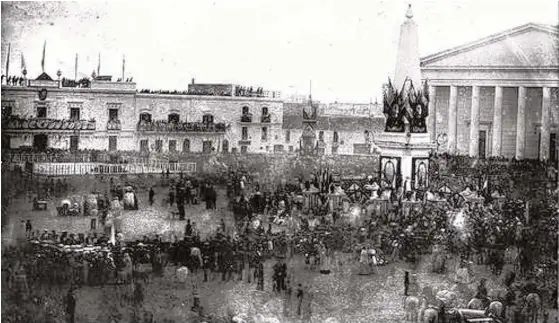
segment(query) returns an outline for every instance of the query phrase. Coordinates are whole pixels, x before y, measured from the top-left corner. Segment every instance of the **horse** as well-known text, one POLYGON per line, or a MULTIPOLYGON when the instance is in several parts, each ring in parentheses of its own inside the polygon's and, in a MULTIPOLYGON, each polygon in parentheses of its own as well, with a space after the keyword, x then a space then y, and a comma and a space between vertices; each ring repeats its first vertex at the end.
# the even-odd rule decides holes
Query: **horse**
POLYGON ((467 305, 467 309, 482 310, 484 309, 483 302, 483 300, 476 298, 474 298, 470 300, 467 305))
POLYGON ((485 311, 485 315, 489 316, 491 314, 497 317, 498 318, 503 318, 504 316, 504 305, 499 301, 493 301, 489 304, 488 308, 485 311))
POLYGON ((436 308, 432 307, 428 307, 423 313, 422 321, 420 322, 427 323, 437 323, 438 321, 438 312, 436 308))
POLYGON ((537 323, 538 321, 538 313, 541 307, 541 300, 539 295, 535 293, 530 293, 524 297, 524 307, 528 316, 528 318, 529 322, 533 323, 537 323))
POLYGON ((418 319, 419 309, 420 302, 418 297, 414 296, 405 296, 403 299, 403 305, 405 313, 405 319, 408 321, 417 322, 418 319))

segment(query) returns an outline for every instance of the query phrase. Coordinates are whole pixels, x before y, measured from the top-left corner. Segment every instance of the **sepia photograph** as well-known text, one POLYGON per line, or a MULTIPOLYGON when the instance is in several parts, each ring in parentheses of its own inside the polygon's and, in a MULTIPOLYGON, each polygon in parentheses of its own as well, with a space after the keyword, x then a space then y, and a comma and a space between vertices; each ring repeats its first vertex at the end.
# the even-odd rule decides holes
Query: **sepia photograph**
POLYGON ((559 0, 246 0, 106 1, 1 1, 1 323, 558 323, 559 183, 559 0))

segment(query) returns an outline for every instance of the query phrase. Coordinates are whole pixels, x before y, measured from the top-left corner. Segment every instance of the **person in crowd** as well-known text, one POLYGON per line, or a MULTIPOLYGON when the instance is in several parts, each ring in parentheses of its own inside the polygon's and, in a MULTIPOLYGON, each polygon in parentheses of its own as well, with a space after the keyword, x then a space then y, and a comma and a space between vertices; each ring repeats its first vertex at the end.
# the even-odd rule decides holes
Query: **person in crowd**
POLYGON ((25 230, 27 237, 30 237, 31 235, 32 229, 32 225, 30 220, 28 218, 25 224, 25 230))
POLYGON ((185 236, 189 237, 193 235, 193 232, 191 223, 190 219, 187 219, 187 223, 185 227, 185 236))
POLYGON ((153 187, 150 187, 149 194, 149 201, 150 205, 153 205, 154 201, 155 191, 154 193, 153 187))
POLYGON ((404 273, 404 295, 407 296, 408 296, 408 291, 410 282, 409 279, 409 273, 410 272, 406 271, 404 273))
POLYGON ((76 305, 77 301, 75 296, 74 289, 75 288, 71 287, 68 292, 66 298, 66 311, 68 318, 68 322, 70 323, 74 323, 75 321, 75 317, 76 305))
POLYGON ((302 310, 302 306, 304 295, 304 293, 302 285, 299 282, 297 290, 297 296, 296 294, 297 300, 297 317, 301 317, 302 313, 301 310, 302 310))
POLYGON ((169 191, 169 203, 171 207, 173 206, 175 199, 175 193, 173 187, 171 187, 169 191))

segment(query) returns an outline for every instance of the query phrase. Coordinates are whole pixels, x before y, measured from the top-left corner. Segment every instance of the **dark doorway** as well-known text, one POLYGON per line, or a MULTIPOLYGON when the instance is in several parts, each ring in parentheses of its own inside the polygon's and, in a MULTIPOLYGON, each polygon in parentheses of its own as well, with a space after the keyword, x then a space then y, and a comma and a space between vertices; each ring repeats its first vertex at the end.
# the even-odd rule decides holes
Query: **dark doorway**
POLYGON ((72 152, 76 152, 79 148, 79 137, 77 136, 71 136, 70 139, 70 151, 72 152))
POLYGON ((485 130, 481 130, 480 132, 479 130, 479 139, 478 154, 478 158, 483 159, 487 158, 486 157, 486 132, 485 130))
POLYGON ((224 153, 228 153, 229 151, 229 144, 228 140, 224 139, 222 143, 222 152, 224 153))
POLYGON ((2 135, 2 149, 10 149, 11 147, 11 138, 7 135, 2 135))
POLYGON ((34 135, 33 146, 36 149, 40 151, 44 151, 47 149, 48 145, 48 139, 47 135, 43 134, 36 134, 38 135, 34 135))
POLYGON ((550 136, 550 153, 549 157, 551 161, 556 162, 558 157, 557 154, 557 134, 555 133, 551 133, 550 136))
POLYGON ((203 141, 203 153, 211 153, 212 151, 212 141, 203 141))

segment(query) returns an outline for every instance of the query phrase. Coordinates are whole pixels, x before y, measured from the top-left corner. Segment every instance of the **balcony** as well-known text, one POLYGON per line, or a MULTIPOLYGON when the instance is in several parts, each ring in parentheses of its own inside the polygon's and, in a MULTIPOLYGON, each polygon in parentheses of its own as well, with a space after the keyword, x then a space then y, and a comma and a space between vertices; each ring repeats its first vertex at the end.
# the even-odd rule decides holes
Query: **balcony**
POLYGON ((271 115, 269 114, 265 114, 267 115, 262 115, 261 118, 261 123, 271 123, 271 115))
POLYGON ((214 123, 192 122, 182 122, 177 123, 164 121, 156 121, 150 122, 144 121, 140 121, 137 125, 137 130, 145 132, 166 132, 199 133, 225 133, 229 126, 224 123, 214 123))
POLYGON ((92 131, 96 130, 96 122, 94 119, 88 120, 75 120, 61 119, 39 118, 22 118, 18 116, 11 116, 6 120, 2 120, 2 130, 29 130, 52 131, 92 131))
POLYGON ((112 119, 107 122, 107 130, 121 130, 122 127, 121 122, 120 120, 116 119, 112 119))
POLYGON ((252 121, 252 114, 248 113, 249 114, 243 114, 241 117, 241 122, 251 123, 252 121))

